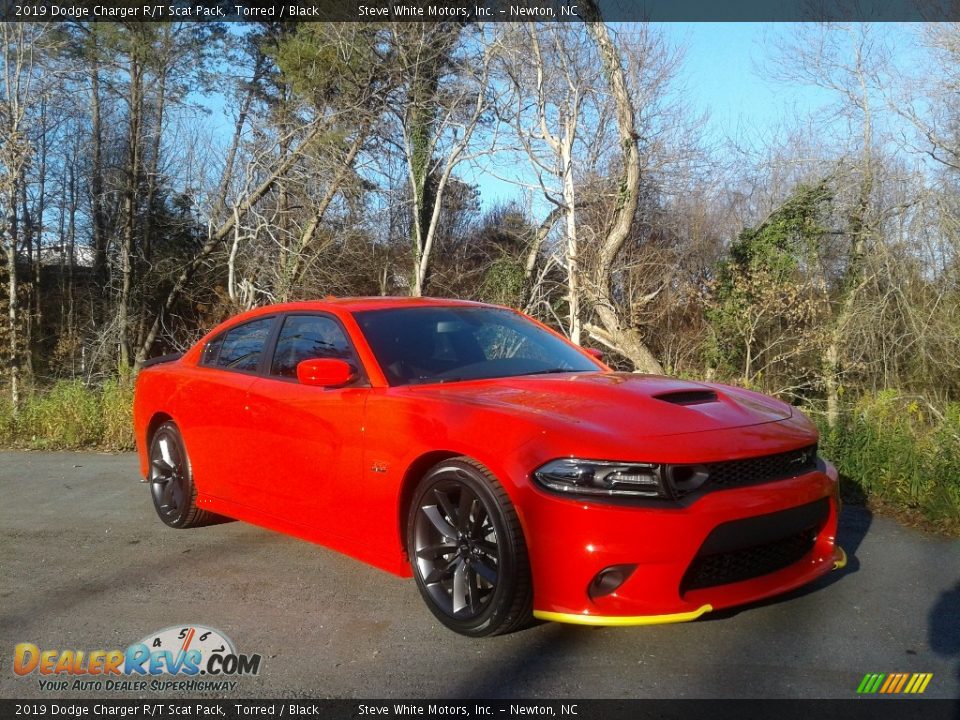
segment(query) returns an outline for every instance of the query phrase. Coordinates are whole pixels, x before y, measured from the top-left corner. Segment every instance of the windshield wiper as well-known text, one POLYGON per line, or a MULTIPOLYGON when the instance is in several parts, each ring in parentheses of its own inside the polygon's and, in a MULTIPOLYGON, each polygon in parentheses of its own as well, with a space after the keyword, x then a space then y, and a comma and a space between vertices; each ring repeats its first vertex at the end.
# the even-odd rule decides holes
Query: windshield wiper
POLYGON ((406 383, 408 385, 433 384, 440 384, 453 382, 457 382, 469 379, 479 379, 477 378, 453 377, 442 377, 424 376, 422 377, 416 378, 406 383))
POLYGON ((434 384, 442 384, 476 380, 501 379, 542 374, 568 373, 579 372, 578 370, 565 368, 551 368, 544 370, 539 370, 531 372, 506 375, 493 375, 491 376, 483 375, 471 377, 462 376, 448 377, 420 377, 410 381, 406 384, 411 385, 425 384, 429 383, 434 384))
POLYGON ((581 372, 577 370, 568 368, 550 368, 552 369, 540 370, 524 373, 519 373, 514 377, 546 374, 566 373, 577 372, 581 372))

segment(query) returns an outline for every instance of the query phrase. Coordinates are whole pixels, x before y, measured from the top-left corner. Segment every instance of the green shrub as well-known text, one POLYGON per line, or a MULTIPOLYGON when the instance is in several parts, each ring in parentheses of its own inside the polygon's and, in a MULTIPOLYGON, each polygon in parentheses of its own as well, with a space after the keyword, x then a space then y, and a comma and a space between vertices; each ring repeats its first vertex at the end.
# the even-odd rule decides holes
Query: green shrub
POLYGON ((133 449, 134 445, 133 420, 132 416, 133 398, 133 382, 122 383, 115 381, 110 381, 102 385, 100 403, 101 408, 102 430, 101 437, 98 445, 106 449, 118 450, 123 449, 133 449))
POLYGON ((0 444, 35 449, 81 449, 124 450, 133 448, 132 413, 132 384, 111 380, 98 387, 88 387, 82 381, 58 381, 47 390, 36 390, 26 395, 21 404, 20 412, 15 416, 8 397, 0 401, 0 444))
POLYGON ((4 393, 0 398, 0 446, 9 446, 13 444, 15 433, 15 428, 12 410, 8 394, 4 393))
POLYGON ((522 262, 507 255, 503 255, 492 263, 485 274, 479 292, 479 300, 514 307, 522 305, 525 280, 525 270, 522 262))
POLYGON ((844 482, 868 499, 874 499, 894 509, 918 512, 940 529, 951 533, 960 532, 960 403, 950 403, 942 411, 917 398, 901 396, 896 390, 886 390, 876 394, 864 396, 855 404, 845 409, 835 427, 830 429, 821 421, 821 452, 836 464, 844 482))

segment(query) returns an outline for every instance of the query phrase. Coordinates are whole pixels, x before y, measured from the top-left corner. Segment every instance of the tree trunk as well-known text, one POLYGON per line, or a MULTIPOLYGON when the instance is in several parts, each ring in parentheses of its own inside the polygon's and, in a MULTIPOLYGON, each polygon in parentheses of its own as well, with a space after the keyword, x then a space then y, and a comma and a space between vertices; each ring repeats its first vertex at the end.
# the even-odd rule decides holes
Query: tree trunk
POLYGON ((131 363, 131 345, 129 337, 129 313, 133 276, 133 253, 137 228, 138 203, 137 198, 140 174, 140 154, 142 114, 142 76, 143 70, 135 47, 130 56, 129 79, 130 84, 129 99, 128 155, 124 201, 124 224, 121 254, 121 290, 118 308, 118 329, 120 358, 119 362, 121 375, 128 374, 131 363))
POLYGON ((11 402, 14 414, 18 411, 20 404, 20 374, 18 344, 18 317, 16 256, 16 231, 12 228, 10 241, 7 248, 8 287, 9 357, 11 402))
POLYGON ((105 290, 108 280, 107 240, 106 221, 103 204, 104 184, 103 179, 102 140, 102 123, 100 93, 100 72, 98 58, 98 49, 94 48, 91 69, 91 178, 92 228, 94 252, 93 274, 98 287, 105 290))
POLYGON ((622 321, 612 296, 611 279, 615 261, 632 228, 633 221, 638 207, 641 177, 640 159, 635 128, 634 109, 618 52, 601 17, 594 0, 583 0, 582 15, 600 53, 604 75, 615 103, 618 132, 622 156, 623 172, 614 209, 613 221, 601 243, 597 265, 593 308, 602 323, 602 330, 595 327, 591 334, 599 341, 625 355, 640 372, 661 373, 663 368, 646 346, 639 331, 622 321))
POLYGON ((412 81, 412 106, 409 113, 410 172, 413 207, 412 239, 413 247, 413 280, 410 295, 421 297, 428 282, 429 264, 429 255, 426 248, 426 237, 430 231, 430 220, 437 200, 430 187, 433 141, 432 136, 434 121, 432 104, 435 100, 436 80, 425 79, 418 73, 412 81))
POLYGON ((75 174, 76 158, 75 153, 69 169, 69 217, 67 231, 67 241, 68 245, 67 260, 67 336, 70 341, 71 373, 75 373, 75 346, 73 341, 76 336, 75 326, 74 283, 76 228, 77 187, 75 174))
MULTIPOLYGON (((144 217, 142 232, 142 256, 146 267, 150 267, 152 260, 152 251, 154 228, 155 203, 159 180, 159 159, 163 129, 166 97, 166 86, 169 67, 165 62, 160 64, 157 71, 159 75, 156 93, 156 105, 151 149, 147 161, 148 165, 145 169, 146 186, 145 201, 146 213, 144 217)), ((138 330, 136 340, 136 347, 142 345, 146 329, 147 296, 145 292, 140 292, 138 330)))
POLYGON ((68 214, 67 205, 70 195, 68 176, 73 166, 73 156, 64 154, 64 162, 61 168, 58 209, 58 293, 60 301, 59 305, 60 311, 57 335, 61 337, 65 336, 67 332, 66 319, 66 312, 67 290, 65 285, 66 277, 67 218, 68 214))
POLYGON ((34 228, 33 217, 28 204, 27 183, 23 177, 19 184, 21 208, 22 247, 26 254, 26 264, 29 270, 26 276, 27 288, 27 299, 23 313, 23 323, 22 328, 23 336, 20 371, 21 375, 21 380, 25 377, 30 377, 33 373, 32 355, 31 350, 34 345, 33 339, 34 325, 31 311, 34 288, 29 281, 34 267, 34 228))
POLYGON ((544 241, 555 225, 564 208, 558 206, 554 208, 540 224, 529 241, 524 268, 524 287, 523 306, 526 312, 530 312, 535 302, 540 289, 542 278, 534 276, 538 258, 544 241))
POLYGON ((564 139, 561 149, 562 174, 565 224, 565 258, 567 267, 568 331, 571 342, 579 345, 581 341, 581 330, 579 264, 578 241, 576 219, 576 201, 573 171, 572 152, 573 135, 571 131, 564 139))
MULTIPOLYGON (((20 171, 16 169, 9 177, 5 178, 7 186, 7 204, 10 214, 6 228, 7 240, 6 247, 8 311, 8 356, 10 395, 13 413, 17 415, 20 405, 20 385, 19 318, 17 252, 19 243, 18 190, 20 179, 20 171)), ((13 154, 18 150, 13 147, 8 167, 17 168, 13 154)), ((11 138, 17 138, 17 133, 15 129, 11 134, 11 138)))
POLYGON ((32 226, 36 243, 33 261, 33 285, 32 289, 33 305, 31 324, 31 332, 35 341, 28 349, 26 357, 30 360, 29 372, 32 376, 40 359, 35 362, 33 353, 41 348, 38 341, 42 342, 43 337, 42 290, 42 257, 45 207, 46 203, 46 188, 47 156, 48 152, 46 98, 41 98, 41 130, 40 153, 37 182, 37 199, 35 211, 35 221, 32 226))
POLYGON ((2 67, 4 96, 2 100, 6 125, 3 129, 6 135, 0 146, 0 165, 5 171, 0 177, 0 192, 4 193, 8 217, 0 217, 0 238, 6 237, 5 251, 8 276, 7 281, 8 303, 7 315, 9 336, 7 341, 10 395, 13 415, 18 415, 21 399, 21 366, 17 259, 20 240, 20 225, 18 205, 20 188, 25 184, 25 172, 31 153, 29 141, 20 130, 24 115, 22 79, 33 58, 25 53, 28 44, 24 24, 0 25, 2 36, 2 67))
POLYGON ((864 263, 870 231, 868 215, 874 184, 874 170, 872 158, 872 117, 867 86, 863 73, 858 71, 860 86, 860 108, 864 114, 861 128, 863 144, 861 174, 857 200, 849 219, 849 228, 851 239, 850 252, 841 292, 840 308, 834 319, 829 341, 822 360, 823 374, 822 378, 826 397, 828 427, 834 428, 839 418, 840 396, 842 389, 842 349, 845 330, 854 313, 857 293, 864 273, 864 263))

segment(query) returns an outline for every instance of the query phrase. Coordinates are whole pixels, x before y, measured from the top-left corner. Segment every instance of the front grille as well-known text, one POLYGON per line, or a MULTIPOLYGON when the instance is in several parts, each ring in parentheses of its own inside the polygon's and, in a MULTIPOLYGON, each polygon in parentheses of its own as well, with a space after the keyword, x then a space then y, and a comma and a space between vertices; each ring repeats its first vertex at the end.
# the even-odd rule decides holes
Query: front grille
POLYGON ((724 489, 762 483, 799 476, 816 469, 817 459, 817 444, 798 449, 765 456, 710 463, 700 466, 676 466, 672 473, 677 474, 679 469, 689 468, 703 471, 707 475, 703 483, 693 483, 688 488, 676 483, 674 489, 678 498, 696 490, 724 489))
POLYGON ((743 581, 778 571, 800 560, 812 549, 818 534, 823 527, 829 514, 829 501, 825 498, 812 503, 787 510, 723 524, 714 529, 706 539, 681 581, 680 593, 699 589, 743 581))
POLYGON ((682 592, 742 581, 777 571, 798 561, 813 547, 815 536, 813 531, 806 531, 771 543, 741 550, 699 558, 691 566, 685 576, 681 588, 682 592))

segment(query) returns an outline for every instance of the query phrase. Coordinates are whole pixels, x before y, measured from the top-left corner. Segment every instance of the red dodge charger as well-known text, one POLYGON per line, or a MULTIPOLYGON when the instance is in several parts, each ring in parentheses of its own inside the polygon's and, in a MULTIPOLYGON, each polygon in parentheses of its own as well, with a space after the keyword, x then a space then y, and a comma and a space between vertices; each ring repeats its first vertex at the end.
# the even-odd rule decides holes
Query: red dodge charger
POLYGON ((804 416, 783 402, 740 388, 611 371, 595 356, 518 311, 484 304, 438 299, 363 298, 276 305, 255 309, 221 324, 181 357, 151 360, 138 377, 134 413, 141 468, 161 520, 173 528, 188 528, 235 518, 323 544, 398 575, 413 576, 428 607, 448 628, 465 635, 485 636, 521 628, 533 618, 594 625, 636 625, 693 620, 707 612, 766 598, 803 585, 846 562, 835 540, 839 505, 837 471, 817 454, 817 430, 804 416))

